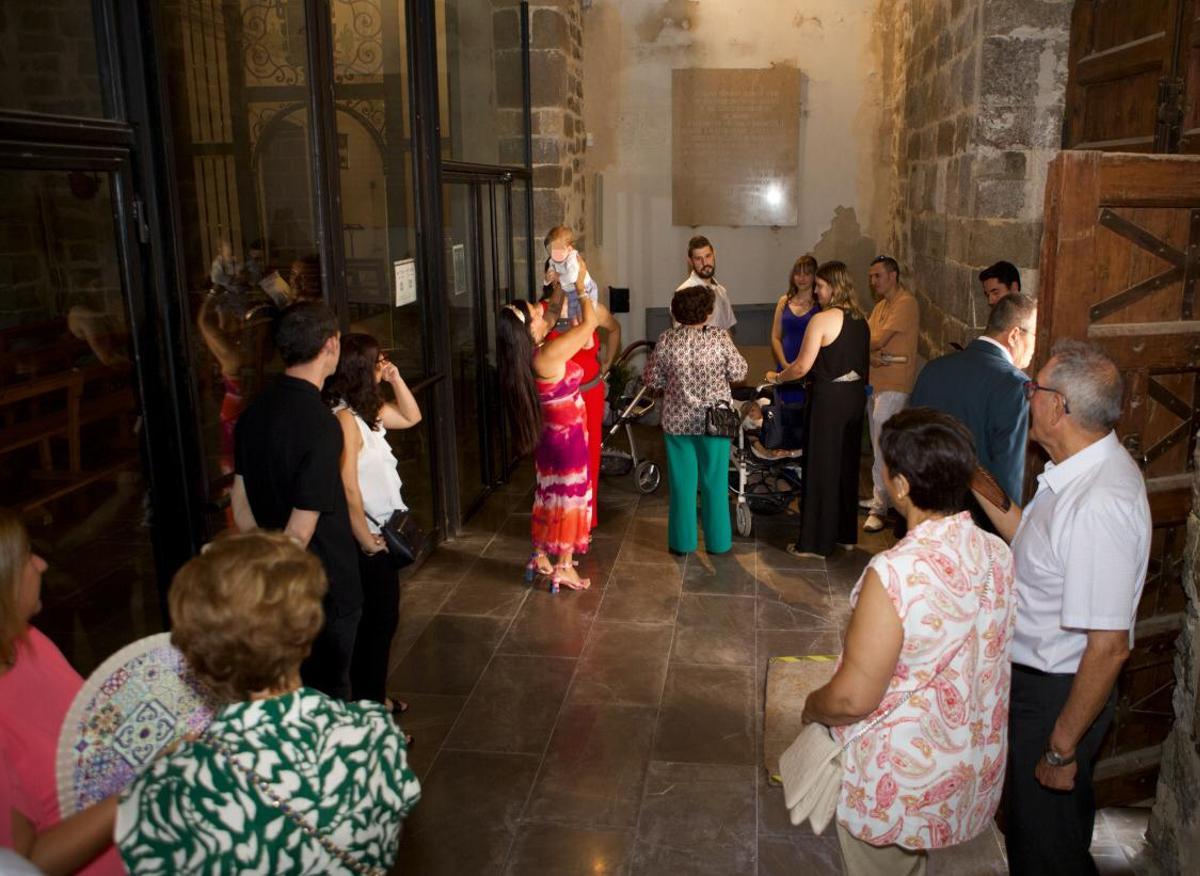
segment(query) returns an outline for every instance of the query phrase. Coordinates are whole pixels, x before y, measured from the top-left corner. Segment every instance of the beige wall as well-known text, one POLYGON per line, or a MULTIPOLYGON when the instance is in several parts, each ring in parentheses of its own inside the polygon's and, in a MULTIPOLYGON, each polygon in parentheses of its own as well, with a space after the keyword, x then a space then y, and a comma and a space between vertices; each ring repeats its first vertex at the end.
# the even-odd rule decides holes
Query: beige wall
MULTIPOLYGON (((715 243, 718 260, 717 277, 729 290, 735 304, 773 302, 786 287, 788 269, 797 256, 814 250, 820 259, 843 258, 864 284, 868 260, 882 250, 875 240, 887 240, 891 155, 879 156, 881 48, 875 42, 875 0, 812 0, 741 4, 702 0, 597 0, 583 13, 584 122, 590 141, 585 153, 588 231, 583 250, 600 285, 630 287, 632 312, 623 320, 630 339, 643 336, 645 307, 666 305, 685 272, 685 245, 691 234, 704 233, 715 243), (760 68, 775 64, 794 65, 803 72, 799 168, 800 196, 798 225, 784 228, 676 227, 671 224, 671 70, 679 67, 760 68), (595 175, 602 176, 602 211, 596 211, 595 175)), ((760 339, 738 337, 740 343, 754 343, 760 339)))

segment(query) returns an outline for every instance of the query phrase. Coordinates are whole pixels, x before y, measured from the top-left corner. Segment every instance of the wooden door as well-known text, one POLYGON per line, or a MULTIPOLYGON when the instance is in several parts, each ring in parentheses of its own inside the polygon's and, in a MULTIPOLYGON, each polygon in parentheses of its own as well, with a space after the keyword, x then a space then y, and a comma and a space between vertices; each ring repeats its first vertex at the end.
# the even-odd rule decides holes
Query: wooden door
POLYGON ((1077 0, 1073 11, 1064 142, 1064 148, 1158 153, 1200 152, 1200 48, 1197 44, 1200 32, 1194 25, 1200 11, 1200 0, 1077 0))
POLYGON ((1048 359, 1053 341, 1066 336, 1094 342, 1116 360, 1124 375, 1126 386, 1123 415, 1116 432, 1144 471, 1154 524, 1150 569, 1139 609, 1134 653, 1120 676, 1118 712, 1103 748, 1097 774, 1098 805, 1126 804, 1153 797, 1161 745, 1173 723, 1174 649, 1186 607, 1182 578, 1187 515, 1190 508, 1193 460, 1200 417, 1200 306, 1195 299, 1200 275, 1200 157, 1138 155, 1088 151, 1066 151, 1052 161, 1046 191, 1036 368, 1048 359))

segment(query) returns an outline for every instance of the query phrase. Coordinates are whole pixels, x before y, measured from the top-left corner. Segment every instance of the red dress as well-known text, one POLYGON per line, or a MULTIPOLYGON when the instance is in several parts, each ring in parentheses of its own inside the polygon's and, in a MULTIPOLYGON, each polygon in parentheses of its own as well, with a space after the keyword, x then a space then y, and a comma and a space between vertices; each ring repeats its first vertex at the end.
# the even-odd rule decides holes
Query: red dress
MULTIPOLYGON (((595 528, 598 522, 597 504, 605 398, 605 389, 603 381, 599 379, 592 387, 581 392, 586 408, 586 428, 588 436, 588 474, 591 487, 591 529, 595 528)), ((584 387, 593 382, 600 373, 600 345, 598 332, 594 332, 592 348, 582 348, 570 359, 582 368, 581 382, 584 387)), ((551 339, 559 335, 553 330, 546 336, 551 339)))

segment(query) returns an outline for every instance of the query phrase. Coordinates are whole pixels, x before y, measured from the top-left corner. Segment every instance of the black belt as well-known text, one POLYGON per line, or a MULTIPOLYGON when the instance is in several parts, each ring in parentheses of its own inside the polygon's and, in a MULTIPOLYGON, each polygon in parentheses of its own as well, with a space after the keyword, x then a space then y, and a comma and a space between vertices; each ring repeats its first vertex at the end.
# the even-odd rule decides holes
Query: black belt
POLYGON ((1052 673, 1026 665, 1013 662, 1012 667, 1014 673, 1031 676, 1059 679, 1073 677, 1076 673, 1052 673))

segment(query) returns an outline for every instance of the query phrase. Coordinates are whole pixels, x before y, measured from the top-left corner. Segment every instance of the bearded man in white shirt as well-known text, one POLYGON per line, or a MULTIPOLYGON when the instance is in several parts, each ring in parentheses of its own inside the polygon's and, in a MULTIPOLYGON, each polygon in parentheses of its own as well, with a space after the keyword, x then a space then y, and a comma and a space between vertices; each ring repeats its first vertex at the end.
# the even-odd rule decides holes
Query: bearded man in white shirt
POLYGON ((712 312, 705 324, 727 331, 731 330, 737 321, 726 290, 715 278, 715 250, 707 237, 696 235, 689 240, 688 249, 689 276, 679 286, 676 291, 692 286, 705 285, 714 292, 714 303, 712 312))
POLYGON ((1030 435, 1051 457, 1039 479, 1037 493, 1023 511, 1014 505, 1005 513, 977 494, 1000 534, 1012 543, 1016 569, 1017 620, 1012 649, 1013 667, 1006 797, 1006 846, 1012 874, 1096 874, 1089 850, 1095 818, 1092 766, 1115 709, 1117 677, 1132 648, 1133 629, 1147 571, 1151 533, 1151 517, 1143 475, 1113 431, 1122 410, 1122 380, 1116 365, 1098 349, 1067 339, 1055 345, 1051 359, 1025 387, 1030 404, 1030 435))

